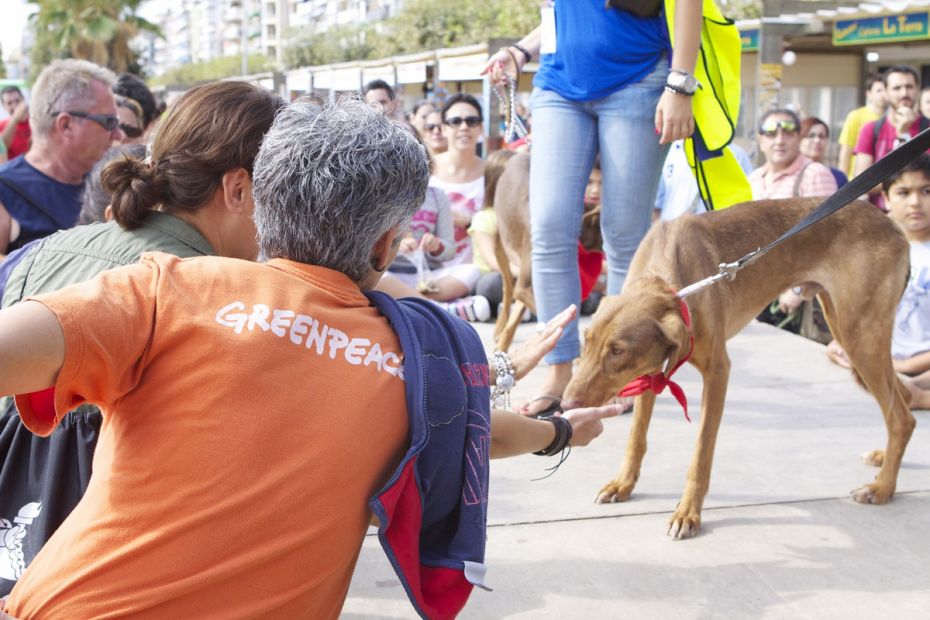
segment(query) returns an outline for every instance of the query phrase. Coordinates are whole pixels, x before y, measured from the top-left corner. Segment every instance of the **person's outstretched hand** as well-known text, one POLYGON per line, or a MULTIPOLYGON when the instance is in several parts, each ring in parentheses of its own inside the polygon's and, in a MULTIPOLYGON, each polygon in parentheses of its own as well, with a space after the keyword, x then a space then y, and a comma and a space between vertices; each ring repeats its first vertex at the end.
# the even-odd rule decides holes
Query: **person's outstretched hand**
POLYGON ((492 84, 507 84, 507 75, 513 76, 518 74, 525 62, 521 54, 511 55, 506 48, 502 48, 494 54, 490 56, 480 74, 489 76, 492 84))
POLYGON ((548 322, 543 330, 536 333, 526 342, 511 353, 516 380, 526 376, 532 369, 536 367, 543 357, 554 348, 562 334, 566 325, 574 319, 577 313, 577 306, 572 304, 548 322))
POLYGON ((584 447, 603 432, 602 419, 619 416, 623 411, 623 406, 619 404, 611 404, 606 406, 572 409, 556 415, 560 415, 568 420, 572 426, 572 438, 570 443, 571 447, 584 447))

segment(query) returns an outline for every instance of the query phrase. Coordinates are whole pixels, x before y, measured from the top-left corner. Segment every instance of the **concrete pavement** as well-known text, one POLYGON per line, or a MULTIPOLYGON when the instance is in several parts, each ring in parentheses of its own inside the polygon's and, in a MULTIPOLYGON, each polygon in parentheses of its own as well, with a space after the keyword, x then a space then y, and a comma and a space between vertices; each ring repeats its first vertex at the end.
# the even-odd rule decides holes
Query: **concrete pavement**
MULTIPOLYGON (((688 364, 676 376, 689 397, 692 425, 684 420, 680 407, 667 392, 659 396, 649 435, 649 448, 637 488, 627 504, 596 505, 596 492, 618 469, 631 419, 629 415, 607 421, 604 435, 587 448, 575 449, 556 475, 535 482, 556 459, 529 455, 492 463, 487 554, 487 582, 494 592, 475 591, 461 618, 657 618, 666 619, 751 618, 930 618, 930 464, 928 412, 917 412, 918 425, 907 450, 894 501, 884 506, 862 506, 849 499, 848 492, 873 478, 876 470, 860 462, 860 453, 884 446, 886 437, 881 414, 874 400, 854 383, 848 371, 829 364, 820 345, 755 322, 729 343, 732 374, 700 536, 676 542, 666 536, 667 521, 679 498, 699 426, 700 377, 688 364)), ((416 617, 373 534, 366 538, 342 617, 351 619, 416 617)), ((538 370, 514 389, 514 404, 523 402, 539 388, 542 372, 538 370)), ((476 326, 491 349, 493 325, 476 326)), ((525 324, 518 333, 518 342, 528 336, 532 327, 525 324)))

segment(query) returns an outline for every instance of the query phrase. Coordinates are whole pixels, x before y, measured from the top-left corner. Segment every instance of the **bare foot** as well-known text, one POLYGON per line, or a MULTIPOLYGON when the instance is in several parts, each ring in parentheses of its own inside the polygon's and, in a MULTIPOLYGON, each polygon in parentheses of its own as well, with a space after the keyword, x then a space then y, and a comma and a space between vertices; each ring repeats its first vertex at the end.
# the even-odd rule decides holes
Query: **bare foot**
POLYGON ((826 349, 827 357, 834 363, 845 368, 851 368, 851 365, 845 352, 836 340, 831 340, 826 349))

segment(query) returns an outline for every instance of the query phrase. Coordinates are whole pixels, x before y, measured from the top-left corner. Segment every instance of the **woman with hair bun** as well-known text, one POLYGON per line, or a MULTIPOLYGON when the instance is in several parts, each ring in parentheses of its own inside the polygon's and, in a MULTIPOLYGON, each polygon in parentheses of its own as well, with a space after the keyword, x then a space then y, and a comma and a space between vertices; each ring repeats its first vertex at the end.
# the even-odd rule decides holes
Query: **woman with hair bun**
MULTIPOLYGON (((13 270, 3 293, 3 308, 29 296, 52 291, 90 279, 102 271, 136 262, 143 252, 159 251, 182 257, 213 255, 254 260, 258 254, 252 202, 252 168, 262 140, 284 102, 280 97, 261 87, 244 82, 226 81, 200 86, 188 92, 177 102, 160 128, 147 161, 126 155, 108 163, 101 175, 102 188, 111 194, 110 212, 113 221, 77 227, 43 238, 13 270)), ((7 550, 17 566, 0 568, 0 596, 7 594, 39 550, 75 506, 86 490, 102 418, 99 409, 88 404, 73 410, 49 438, 36 437, 25 428, 10 398, 0 406, 0 523, 16 523, 23 531, 13 537, 18 548, 7 550)))

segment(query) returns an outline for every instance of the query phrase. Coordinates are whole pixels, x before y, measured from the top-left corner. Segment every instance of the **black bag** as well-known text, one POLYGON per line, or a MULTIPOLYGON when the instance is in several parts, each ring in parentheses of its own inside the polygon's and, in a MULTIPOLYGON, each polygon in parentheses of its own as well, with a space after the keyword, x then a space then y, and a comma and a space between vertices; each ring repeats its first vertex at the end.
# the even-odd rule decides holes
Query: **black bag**
POLYGON ((663 0, 606 0, 605 8, 615 8, 629 12, 639 17, 653 17, 658 16, 663 5, 663 0))
POLYGON ((89 482, 93 457, 103 416, 96 407, 86 404, 67 414, 50 438, 35 436, 23 424, 11 399, 0 399, 0 511, 0 597, 8 594, 32 560, 81 499, 89 482))

